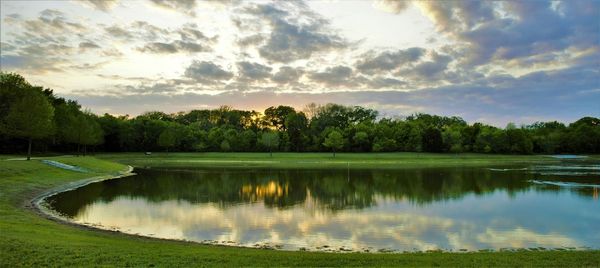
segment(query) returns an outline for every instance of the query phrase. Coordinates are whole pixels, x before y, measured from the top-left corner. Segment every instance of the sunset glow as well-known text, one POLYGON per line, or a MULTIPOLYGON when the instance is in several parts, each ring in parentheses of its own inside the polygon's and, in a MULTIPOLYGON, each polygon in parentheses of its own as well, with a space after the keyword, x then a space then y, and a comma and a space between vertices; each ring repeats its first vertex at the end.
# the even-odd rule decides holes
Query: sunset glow
POLYGON ((33 83, 50 87, 59 95, 76 100, 96 113, 136 115, 151 110, 174 112, 231 105, 236 108, 262 111, 269 106, 281 104, 301 108, 309 102, 360 105, 379 110, 383 116, 401 116, 418 112, 460 116, 469 122, 478 121, 500 126, 509 122, 524 123, 547 120, 573 121, 579 117, 600 115, 600 6, 598 1, 523 1, 505 2, 445 1, 277 1, 101 1, 1 1, 1 70, 20 73, 33 83))

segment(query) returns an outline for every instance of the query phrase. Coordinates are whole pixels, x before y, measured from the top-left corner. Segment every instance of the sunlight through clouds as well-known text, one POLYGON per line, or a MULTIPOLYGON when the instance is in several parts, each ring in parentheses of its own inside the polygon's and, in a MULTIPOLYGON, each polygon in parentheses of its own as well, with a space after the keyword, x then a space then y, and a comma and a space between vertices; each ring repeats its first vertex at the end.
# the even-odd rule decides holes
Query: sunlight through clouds
MULTIPOLYGON (((593 90, 598 88, 600 68, 600 26, 597 22, 600 6, 597 1, 506 1, 502 2, 450 1, 179 1, 104 1, 89 0, 85 1, 1 1, 1 70, 22 74, 32 82, 51 86, 59 95, 72 97, 93 110, 118 114, 139 114, 149 108, 131 103, 126 107, 106 103, 102 100, 109 97, 151 99, 162 97, 170 103, 162 107, 167 113, 195 108, 194 104, 174 101, 190 94, 197 100, 209 92, 208 100, 195 105, 214 107, 238 102, 229 97, 271 94, 279 96, 279 104, 301 107, 300 99, 323 100, 354 105, 370 104, 375 110, 396 105, 404 109, 385 111, 397 115, 423 112, 447 115, 467 114, 467 121, 480 120, 497 125, 506 124, 503 115, 518 123, 531 123, 529 118, 552 118, 565 106, 571 107, 562 120, 568 121, 584 116, 600 113, 598 106, 581 104, 600 101, 600 96, 593 90), (367 97, 373 92, 402 96, 415 95, 424 100, 417 103, 390 103, 367 97), (460 99, 472 97, 486 102, 469 102, 468 107, 460 105, 460 99), (216 66, 226 76, 206 73, 208 66, 216 66), (485 110, 490 115, 468 116, 470 110, 485 110), (544 108, 528 111, 528 107, 536 106, 544 98, 544 108), (438 96, 426 98, 434 90, 438 96), (344 93, 348 97, 339 98, 337 93, 344 93), (500 103, 514 108, 506 110, 500 103)), ((264 101, 254 100, 241 108, 261 110, 267 107, 264 101)))

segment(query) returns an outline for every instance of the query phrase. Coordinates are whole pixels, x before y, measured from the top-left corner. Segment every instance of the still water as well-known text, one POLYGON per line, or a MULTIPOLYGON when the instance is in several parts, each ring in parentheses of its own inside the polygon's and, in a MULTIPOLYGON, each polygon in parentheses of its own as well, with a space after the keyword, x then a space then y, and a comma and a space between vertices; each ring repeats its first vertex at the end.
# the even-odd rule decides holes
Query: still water
POLYGON ((50 197, 47 202, 52 209, 76 222, 130 233, 156 237, 253 247, 266 247, 296 250, 349 251, 367 251, 468 250, 541 247, 546 248, 600 248, 600 164, 575 162, 546 166, 529 165, 506 167, 391 169, 267 169, 217 168, 137 169, 135 176, 95 183, 50 197))

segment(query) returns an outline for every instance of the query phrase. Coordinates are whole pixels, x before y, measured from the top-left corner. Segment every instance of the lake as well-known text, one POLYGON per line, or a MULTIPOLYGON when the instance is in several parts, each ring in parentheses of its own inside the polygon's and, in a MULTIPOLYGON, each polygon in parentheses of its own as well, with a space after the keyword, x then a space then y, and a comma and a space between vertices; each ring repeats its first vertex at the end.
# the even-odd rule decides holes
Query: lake
POLYGON ((399 169, 274 169, 240 168, 138 168, 135 176, 99 182, 47 198, 49 208, 75 222, 112 230, 154 237, 186 240, 206 243, 294 250, 385 252, 434 250, 463 251, 532 248, 600 248, 600 164, 575 161, 552 165, 529 165, 493 167, 421 168, 399 169))

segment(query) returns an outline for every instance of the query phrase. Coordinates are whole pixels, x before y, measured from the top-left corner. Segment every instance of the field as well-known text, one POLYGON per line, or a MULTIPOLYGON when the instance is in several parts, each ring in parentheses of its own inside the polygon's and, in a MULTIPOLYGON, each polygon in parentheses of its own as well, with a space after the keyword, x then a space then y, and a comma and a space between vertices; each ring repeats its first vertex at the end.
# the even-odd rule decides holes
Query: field
POLYGON ((162 152, 149 155, 141 153, 102 154, 95 157, 134 166, 216 166, 231 167, 240 166, 307 168, 321 167, 336 168, 395 168, 428 167, 475 166, 498 166, 514 164, 537 162, 559 162, 555 158, 539 155, 493 155, 471 154, 445 154, 423 153, 337 153, 334 158, 331 153, 274 153, 271 158, 268 153, 166 153, 162 152))
POLYGON ((508 164, 557 160, 543 156, 460 155, 417 154, 409 153, 379 154, 339 154, 334 158, 329 154, 309 154, 279 153, 271 157, 266 153, 209 153, 197 154, 175 153, 162 153, 146 156, 142 153, 104 154, 93 157, 51 157, 51 159, 87 169, 89 174, 64 170, 45 165, 37 159, 30 161, 9 161, 4 159, 18 157, 2 155, 0 162, 0 267, 38 266, 202 266, 404 266, 600 266, 600 251, 534 251, 524 250, 517 252, 422 253, 390 254, 291 252, 203 245, 192 243, 139 237, 113 232, 96 230, 60 223, 43 217, 30 208, 30 200, 47 189, 95 176, 113 176, 126 169, 125 165, 142 166, 244 166, 307 167, 375 167, 380 168, 403 167, 475 165, 499 166, 508 164))

